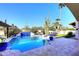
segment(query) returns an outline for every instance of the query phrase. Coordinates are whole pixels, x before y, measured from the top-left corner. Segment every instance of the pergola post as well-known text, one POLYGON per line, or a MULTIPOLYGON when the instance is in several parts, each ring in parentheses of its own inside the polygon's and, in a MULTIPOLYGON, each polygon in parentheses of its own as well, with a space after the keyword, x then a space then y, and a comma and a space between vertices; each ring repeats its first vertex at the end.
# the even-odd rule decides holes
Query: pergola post
POLYGON ((76 21, 76 27, 75 38, 79 40, 79 21, 76 21))

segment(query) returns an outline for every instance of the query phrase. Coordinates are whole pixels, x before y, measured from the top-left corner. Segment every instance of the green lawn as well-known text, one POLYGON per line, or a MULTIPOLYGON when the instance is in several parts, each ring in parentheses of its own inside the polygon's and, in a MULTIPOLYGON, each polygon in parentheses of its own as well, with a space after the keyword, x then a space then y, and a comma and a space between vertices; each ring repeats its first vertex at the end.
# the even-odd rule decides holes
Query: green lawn
POLYGON ((64 34, 57 34, 56 37, 64 37, 66 35, 64 34))

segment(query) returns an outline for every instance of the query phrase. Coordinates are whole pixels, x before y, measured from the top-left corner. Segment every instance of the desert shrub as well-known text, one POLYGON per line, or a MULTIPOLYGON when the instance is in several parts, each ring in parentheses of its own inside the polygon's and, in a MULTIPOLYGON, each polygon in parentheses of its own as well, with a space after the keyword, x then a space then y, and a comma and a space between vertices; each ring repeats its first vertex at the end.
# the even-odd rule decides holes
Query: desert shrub
POLYGON ((1 38, 0 36, 0 42, 4 42, 2 41, 6 38, 1 38))
POLYGON ((69 32, 65 37, 65 38, 69 38, 74 37, 74 34, 71 32, 69 32))
POLYGON ((14 36, 19 33, 20 33, 20 30, 16 29, 12 30, 14 31, 9 32, 8 36, 10 37, 10 36, 14 35, 14 36))

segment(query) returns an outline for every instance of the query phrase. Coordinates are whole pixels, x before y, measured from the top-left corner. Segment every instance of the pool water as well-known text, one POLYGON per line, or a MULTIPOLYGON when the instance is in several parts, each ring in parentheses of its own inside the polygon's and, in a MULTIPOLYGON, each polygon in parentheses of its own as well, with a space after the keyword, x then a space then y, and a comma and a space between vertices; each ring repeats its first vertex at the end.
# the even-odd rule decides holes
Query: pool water
POLYGON ((10 43, 9 46, 11 50, 19 50, 23 52, 26 51, 36 48, 43 46, 44 44, 43 40, 41 38, 35 37, 26 36, 20 37, 20 36, 15 38, 11 38, 13 39, 8 43, 10 43))

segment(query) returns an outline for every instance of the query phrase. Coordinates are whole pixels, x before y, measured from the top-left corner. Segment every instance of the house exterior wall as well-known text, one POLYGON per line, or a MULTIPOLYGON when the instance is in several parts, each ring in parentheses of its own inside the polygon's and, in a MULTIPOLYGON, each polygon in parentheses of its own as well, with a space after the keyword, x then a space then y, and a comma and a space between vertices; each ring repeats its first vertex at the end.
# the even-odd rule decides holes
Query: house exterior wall
POLYGON ((5 31, 4 27, 0 26, 0 35, 3 36, 5 35, 5 31))
POLYGON ((75 38, 79 40, 79 21, 77 21, 76 24, 76 29, 75 38))

